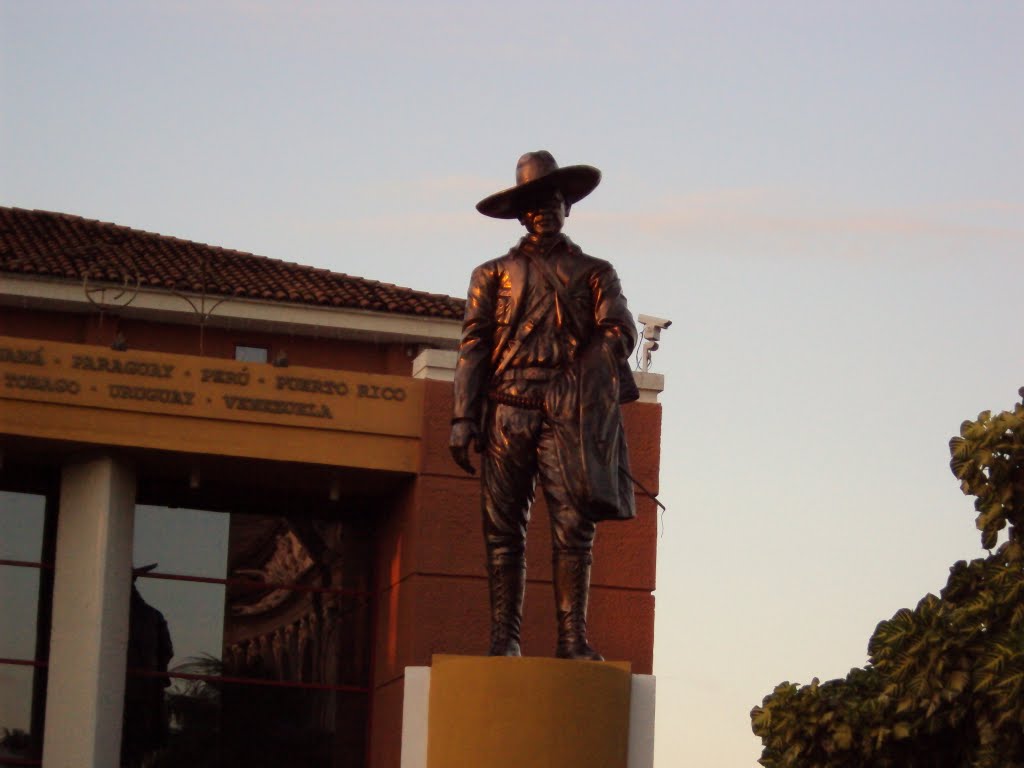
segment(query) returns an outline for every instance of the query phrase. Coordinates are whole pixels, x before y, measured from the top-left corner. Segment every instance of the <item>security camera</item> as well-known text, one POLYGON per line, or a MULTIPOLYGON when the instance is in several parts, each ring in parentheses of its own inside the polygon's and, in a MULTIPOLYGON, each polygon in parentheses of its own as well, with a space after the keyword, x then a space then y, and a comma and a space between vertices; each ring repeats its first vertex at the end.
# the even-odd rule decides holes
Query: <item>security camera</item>
POLYGON ((652 326, 661 329, 667 329, 672 323, 672 321, 667 319, 661 318, 652 315, 642 314, 638 314, 638 321, 647 326, 652 326))
POLYGON ((638 317, 639 321, 644 324, 643 337, 647 340, 656 340, 660 339, 660 331, 669 327, 672 323, 672 321, 654 316, 641 313, 638 317))
POLYGON ((643 335, 644 343, 642 347, 641 371, 645 373, 649 370, 652 353, 659 348, 660 333, 662 329, 666 329, 672 324, 671 320, 645 314, 640 314, 637 319, 644 324, 643 335))

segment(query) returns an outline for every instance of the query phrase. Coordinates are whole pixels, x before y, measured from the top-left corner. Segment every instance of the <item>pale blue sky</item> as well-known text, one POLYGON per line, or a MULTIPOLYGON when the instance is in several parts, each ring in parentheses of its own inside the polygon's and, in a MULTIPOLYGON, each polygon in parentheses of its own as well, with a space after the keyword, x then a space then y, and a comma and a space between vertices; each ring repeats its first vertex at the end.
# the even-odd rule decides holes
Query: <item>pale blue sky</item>
POLYGON ((659 545, 657 766, 751 766, 760 753, 746 714, 778 681, 836 677, 862 662, 874 624, 943 584, 951 562, 979 554, 971 506, 948 471, 946 443, 964 417, 1012 406, 1024 377, 1021 349, 1021 258, 1024 254, 1024 5, 998 2, 538 3, 248 2, 0 2, 0 204, 61 211, 438 292, 463 295, 472 265, 505 251, 519 226, 485 219, 472 210, 477 199, 512 183, 515 160, 523 151, 547 147, 562 163, 591 162, 604 170, 603 185, 572 212, 566 231, 589 252, 616 263, 633 310, 671 317, 654 369, 665 373, 662 495, 669 507, 659 545))

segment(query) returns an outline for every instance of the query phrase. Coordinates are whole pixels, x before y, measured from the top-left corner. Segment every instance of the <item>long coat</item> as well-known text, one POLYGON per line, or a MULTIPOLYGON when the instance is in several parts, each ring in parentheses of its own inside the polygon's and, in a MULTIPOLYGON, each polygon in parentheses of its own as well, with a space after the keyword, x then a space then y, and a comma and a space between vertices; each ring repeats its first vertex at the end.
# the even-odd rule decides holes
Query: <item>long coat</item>
MULTIPOLYGON (((581 351, 574 364, 561 372, 552 383, 545 399, 545 411, 554 428, 563 478, 578 509, 592 520, 631 518, 636 515, 632 484, 628 477, 628 454, 619 403, 621 361, 626 359, 636 344, 636 329, 614 268, 607 262, 587 255, 563 235, 570 257, 557 260, 557 274, 573 304, 572 312, 583 327, 576 330, 581 351)), ((519 335, 529 279, 544 280, 542 275, 532 273, 528 258, 516 247, 503 256, 482 264, 472 273, 454 382, 454 419, 470 419, 482 426, 492 376, 519 335)))

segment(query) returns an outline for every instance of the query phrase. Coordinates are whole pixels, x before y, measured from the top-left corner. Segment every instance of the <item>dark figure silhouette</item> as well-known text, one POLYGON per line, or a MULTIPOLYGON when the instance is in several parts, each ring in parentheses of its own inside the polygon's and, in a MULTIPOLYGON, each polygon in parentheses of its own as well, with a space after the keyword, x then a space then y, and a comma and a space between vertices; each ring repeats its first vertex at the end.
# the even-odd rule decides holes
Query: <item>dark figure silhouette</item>
MULTIPOLYGON (((144 601, 133 582, 131 594, 122 744, 122 766, 133 768, 141 766, 145 757, 165 744, 168 732, 168 716, 165 702, 164 689, 170 686, 170 679, 166 674, 169 662, 174 653, 167 623, 162 613, 144 601)), ((155 564, 133 570, 133 578, 156 567, 155 564)))

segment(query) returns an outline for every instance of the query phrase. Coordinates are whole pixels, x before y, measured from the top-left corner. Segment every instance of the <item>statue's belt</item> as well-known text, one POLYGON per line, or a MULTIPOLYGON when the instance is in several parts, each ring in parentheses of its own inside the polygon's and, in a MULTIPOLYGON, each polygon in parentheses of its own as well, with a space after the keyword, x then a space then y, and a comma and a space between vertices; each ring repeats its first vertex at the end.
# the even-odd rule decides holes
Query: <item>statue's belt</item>
POLYGON ((543 398, 518 395, 492 390, 488 392, 488 398, 494 402, 515 407, 532 410, 543 410, 544 402, 543 398))
POLYGON ((551 380, 561 372, 560 368, 532 366, 519 368, 507 368, 497 379, 501 381, 518 380, 522 380, 534 382, 545 382, 551 380))

